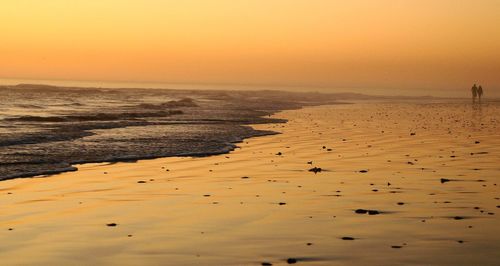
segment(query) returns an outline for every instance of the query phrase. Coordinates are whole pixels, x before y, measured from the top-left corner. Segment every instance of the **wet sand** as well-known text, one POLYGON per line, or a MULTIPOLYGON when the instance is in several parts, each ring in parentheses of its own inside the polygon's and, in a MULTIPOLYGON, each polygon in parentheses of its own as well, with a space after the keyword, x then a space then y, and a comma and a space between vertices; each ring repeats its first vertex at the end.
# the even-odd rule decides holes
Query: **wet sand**
POLYGON ((232 153, 200 158, 175 157, 127 163, 78 165, 79 171, 43 178, 17 179, 0 182, 0 257, 3 265, 47 264, 56 265, 285 265, 292 263, 303 265, 498 265, 500 261, 500 231, 498 213, 500 205, 500 138, 499 123, 500 105, 491 103, 476 107, 464 103, 434 104, 403 103, 399 104, 362 103, 358 104, 312 107, 278 113, 273 117, 289 119, 289 123, 256 125, 257 129, 278 131, 283 134, 247 139, 232 153))

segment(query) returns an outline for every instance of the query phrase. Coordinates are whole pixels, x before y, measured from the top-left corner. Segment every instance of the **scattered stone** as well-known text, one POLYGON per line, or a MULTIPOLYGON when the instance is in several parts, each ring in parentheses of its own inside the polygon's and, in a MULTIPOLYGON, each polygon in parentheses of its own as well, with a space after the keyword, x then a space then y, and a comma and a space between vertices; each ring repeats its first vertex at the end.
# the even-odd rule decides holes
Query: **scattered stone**
POLYGON ((137 183, 148 183, 146 181, 140 180, 142 181, 137 181, 137 183))
POLYGON ((367 173, 369 171, 367 170, 361 170, 358 172, 363 173, 367 173))
POLYGON ((452 218, 455 220, 462 220, 466 218, 460 216, 456 216, 452 218))
POLYGON ((451 180, 450 179, 442 178, 441 177, 440 182, 443 183, 450 182, 451 180))
POLYGON ((391 247, 391 248, 396 249, 401 249, 402 247, 403 246, 394 245, 392 246, 391 247))
POLYGON ((118 225, 115 223, 108 223, 107 226, 110 227, 115 227, 118 225))
POLYGON ((316 175, 318 172, 322 172, 322 168, 316 167, 309 169, 309 172, 314 172, 316 175))
POLYGON ((297 259, 293 258, 288 258, 287 261, 288 264, 293 264, 297 263, 297 259))
POLYGON ((343 237, 340 239, 345 240, 355 240, 355 238, 351 237, 343 237))
POLYGON ((273 264, 268 262, 264 262, 260 264, 263 266, 272 266, 273 264))
POLYGON ((283 202, 279 202, 279 205, 286 205, 288 203, 283 202))
POLYGON ((402 202, 398 202, 397 205, 404 205, 406 203, 402 202))
POLYGON ((358 209, 354 211, 356 212, 354 213, 361 214, 366 214, 368 213, 370 215, 376 215, 380 214, 380 212, 376 210, 370 210, 362 209, 358 209))
POLYGON ((249 179, 249 177, 247 176, 244 176, 240 178, 244 179, 249 179))

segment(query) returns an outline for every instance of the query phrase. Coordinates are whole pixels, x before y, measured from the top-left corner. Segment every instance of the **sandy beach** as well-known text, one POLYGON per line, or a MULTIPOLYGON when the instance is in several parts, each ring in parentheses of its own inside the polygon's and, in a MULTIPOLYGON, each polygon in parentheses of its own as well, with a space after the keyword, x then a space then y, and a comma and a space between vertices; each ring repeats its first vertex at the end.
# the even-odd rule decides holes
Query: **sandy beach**
POLYGON ((499 124, 500 104, 486 103, 479 106, 459 103, 362 103, 311 107, 277 113, 272 117, 290 120, 284 124, 261 124, 253 127, 262 130, 273 130, 282 134, 246 139, 231 153, 206 157, 174 157, 126 163, 76 165, 79 171, 38 178, 15 179, 0 182, 0 258, 3 265, 284 265, 296 263, 300 265, 499 265, 500 233, 498 210, 500 206, 500 137, 499 124))

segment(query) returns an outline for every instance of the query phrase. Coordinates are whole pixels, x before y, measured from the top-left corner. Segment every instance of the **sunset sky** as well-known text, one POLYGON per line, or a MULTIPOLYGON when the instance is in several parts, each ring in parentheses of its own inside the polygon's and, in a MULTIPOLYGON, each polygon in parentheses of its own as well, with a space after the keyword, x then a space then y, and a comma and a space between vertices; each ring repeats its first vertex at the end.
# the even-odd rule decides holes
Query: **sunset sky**
POLYGON ((0 2, 0 78, 20 78, 152 82, 267 84, 353 88, 458 89, 469 88, 475 81, 492 90, 500 90, 500 1, 496 0, 394 0, 390 1, 330 0, 70 0, 5 0, 0 2))

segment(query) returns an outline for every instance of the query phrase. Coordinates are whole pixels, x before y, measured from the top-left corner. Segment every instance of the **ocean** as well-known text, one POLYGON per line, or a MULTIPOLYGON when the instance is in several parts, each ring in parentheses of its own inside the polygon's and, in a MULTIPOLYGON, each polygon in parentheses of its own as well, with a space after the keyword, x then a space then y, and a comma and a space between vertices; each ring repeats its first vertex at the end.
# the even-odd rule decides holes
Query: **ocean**
POLYGON ((336 102, 334 97, 320 94, 290 93, 267 91, 170 90, 162 89, 132 89, 128 88, 114 89, 62 87, 24 84, 12 86, 0 86, 0 180, 22 177, 28 177, 76 170, 74 164, 98 162, 132 161, 140 159, 174 156, 201 156, 224 153, 233 150, 238 142, 250 137, 274 134, 274 132, 253 129, 250 124, 285 122, 265 117, 280 110, 300 108, 305 105, 316 105, 336 102))

